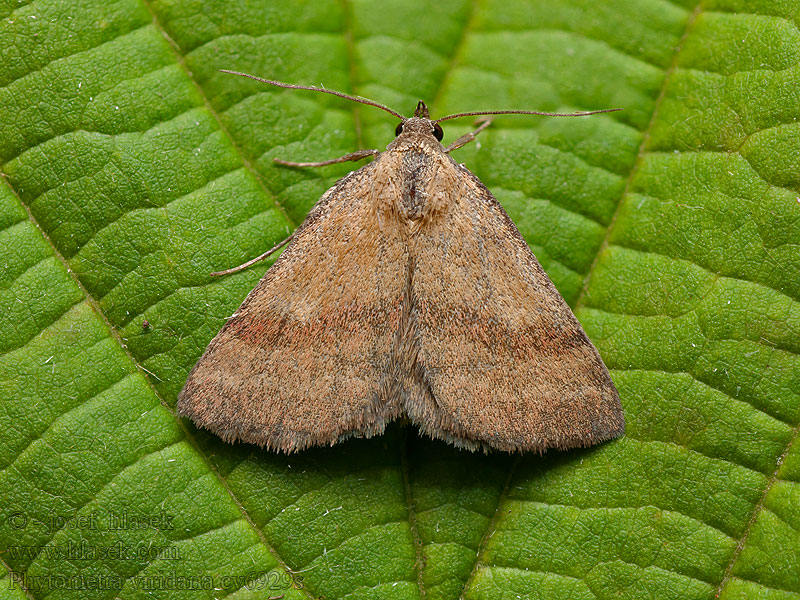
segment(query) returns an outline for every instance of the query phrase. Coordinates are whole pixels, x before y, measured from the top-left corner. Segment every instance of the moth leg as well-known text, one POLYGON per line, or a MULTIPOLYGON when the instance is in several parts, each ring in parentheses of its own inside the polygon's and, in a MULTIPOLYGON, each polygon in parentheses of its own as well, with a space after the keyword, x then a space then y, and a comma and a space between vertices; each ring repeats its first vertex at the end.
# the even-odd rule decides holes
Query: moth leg
POLYGON ((284 166, 295 167, 318 167, 350 161, 357 161, 361 159, 379 154, 379 150, 375 149, 371 149, 367 150, 359 150, 337 158, 318 162, 296 162, 286 161, 276 158, 272 159, 276 163, 284 166))
POLYGON ((492 120, 491 118, 487 118, 475 122, 481 122, 481 125, 475 130, 460 137, 448 146, 444 151, 448 153, 465 145, 473 141, 477 135, 491 124, 492 120))
POLYGON ((221 271, 210 273, 210 276, 219 276, 231 274, 241 271, 260 261, 265 259, 292 240, 294 233, 293 233, 269 250, 261 255, 250 260, 236 267, 221 271))

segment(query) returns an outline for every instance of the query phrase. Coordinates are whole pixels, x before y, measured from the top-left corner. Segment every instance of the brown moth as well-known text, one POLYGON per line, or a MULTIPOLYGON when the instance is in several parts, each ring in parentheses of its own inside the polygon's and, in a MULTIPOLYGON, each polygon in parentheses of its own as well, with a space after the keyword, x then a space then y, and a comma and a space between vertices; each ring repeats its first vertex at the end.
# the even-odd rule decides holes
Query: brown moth
MULTIPOLYGON (((421 101, 411 119, 375 102, 324 89, 280 83, 244 75, 277 86, 322 91, 381 108, 401 119, 396 136, 383 153, 373 149, 318 163, 280 163, 292 166, 313 166, 374 156, 374 161, 344 177, 322 196, 299 228, 286 240, 291 242, 200 357, 178 399, 178 412, 227 441, 241 440, 289 453, 317 445, 331 445, 348 437, 380 435, 391 420, 405 416, 424 433, 467 449, 540 452, 588 446, 624 434, 624 421, 618 393, 598 353, 503 208, 477 177, 450 157, 449 152, 471 141, 489 122, 445 148, 439 121, 478 114, 555 114, 532 111, 498 111, 456 114, 433 121, 421 101)), ((577 116, 608 111, 568 113, 577 116)))

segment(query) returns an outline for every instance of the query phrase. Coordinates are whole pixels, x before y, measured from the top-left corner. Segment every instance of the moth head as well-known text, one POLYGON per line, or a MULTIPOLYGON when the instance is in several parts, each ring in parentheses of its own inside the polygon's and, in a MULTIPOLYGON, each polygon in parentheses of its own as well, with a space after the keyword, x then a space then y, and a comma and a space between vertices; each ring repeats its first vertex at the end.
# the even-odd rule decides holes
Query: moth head
POLYGON ((397 126, 395 132, 396 136, 406 133, 416 132, 433 136, 436 140, 441 141, 443 138, 443 131, 441 127, 437 122, 431 121, 428 108, 424 102, 420 100, 416 108, 412 118, 403 119, 397 126))
POLYGON ((440 125, 427 119, 414 119, 417 123, 412 123, 412 119, 408 119, 400 122, 397 126, 395 131, 396 137, 404 133, 409 133, 412 129, 416 130, 420 130, 419 123, 421 121, 426 122, 421 128, 424 133, 431 135, 437 140, 441 142, 443 138, 443 131, 440 125))

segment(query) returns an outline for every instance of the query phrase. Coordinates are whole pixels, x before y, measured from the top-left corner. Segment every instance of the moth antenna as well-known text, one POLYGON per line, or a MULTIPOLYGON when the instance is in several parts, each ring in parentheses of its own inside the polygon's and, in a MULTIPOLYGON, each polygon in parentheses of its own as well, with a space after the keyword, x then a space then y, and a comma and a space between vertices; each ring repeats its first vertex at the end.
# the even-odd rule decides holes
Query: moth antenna
POLYGON ((291 89, 297 89, 321 92, 343 98, 349 100, 378 108, 395 116, 402 120, 406 120, 406 117, 390 108, 374 101, 364 98, 347 94, 339 91, 330 90, 320 87, 308 86, 293 84, 270 80, 249 74, 230 70, 222 69, 220 72, 236 75, 248 78, 279 87, 291 89))
POLYGON ((519 114, 547 116, 564 117, 571 117, 586 116, 595 114, 615 112, 623 110, 622 108, 613 108, 609 109, 603 109, 588 111, 583 111, 572 113, 562 113, 537 111, 519 110, 478 111, 458 113, 449 115, 432 121, 436 123, 443 121, 462 117, 486 115, 519 114))

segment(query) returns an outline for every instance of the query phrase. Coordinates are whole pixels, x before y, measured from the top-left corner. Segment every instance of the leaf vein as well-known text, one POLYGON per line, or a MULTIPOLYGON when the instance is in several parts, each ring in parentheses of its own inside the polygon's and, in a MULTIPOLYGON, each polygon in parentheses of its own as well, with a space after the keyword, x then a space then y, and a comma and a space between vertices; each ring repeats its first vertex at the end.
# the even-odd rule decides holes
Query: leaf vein
POLYGON ((715 597, 719 597, 733 574, 733 570, 740 557, 752 529, 762 511, 766 510, 765 505, 766 500, 769 493, 775 483, 780 480, 778 476, 779 471, 791 448, 800 434, 800 424, 794 428, 792 437, 788 442, 782 454, 777 458, 775 470, 769 478, 766 484, 763 492, 759 500, 754 507, 752 515, 737 543, 733 553, 727 565, 723 576, 715 593, 715 597))
POLYGON ((472 571, 465 582, 460 595, 460 599, 463 600, 465 595, 471 584, 476 577, 482 562, 481 558, 487 547, 489 540, 495 532, 499 519, 503 504, 507 499, 511 486, 511 482, 516 471, 521 461, 521 455, 518 455, 510 468, 503 488, 498 498, 496 509, 489 523, 476 553, 476 559, 472 571))
POLYGON ((684 32, 678 45, 674 52, 672 61, 664 76, 660 92, 655 102, 650 120, 642 138, 635 162, 626 179, 625 187, 621 194, 611 220, 607 228, 606 234, 587 273, 580 293, 575 303, 576 310, 584 301, 592 276, 601 256, 607 248, 611 239, 612 232, 624 205, 624 200, 629 194, 632 188, 634 180, 644 159, 651 132, 656 122, 660 108, 666 96, 667 89, 672 77, 678 66, 678 58, 702 9, 702 3, 699 2, 687 20, 684 32))
POLYGON ((718 392, 735 401, 745 404, 760 413, 790 428, 794 428, 795 424, 779 416, 772 414, 748 401, 742 399, 731 395, 726 391, 698 378, 692 372, 683 370, 673 371, 659 369, 612 367, 611 371, 629 372, 633 373, 638 372, 646 372, 659 373, 669 375, 678 375, 683 374, 688 376, 698 383, 718 392))

